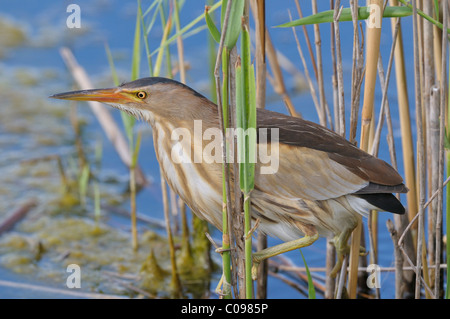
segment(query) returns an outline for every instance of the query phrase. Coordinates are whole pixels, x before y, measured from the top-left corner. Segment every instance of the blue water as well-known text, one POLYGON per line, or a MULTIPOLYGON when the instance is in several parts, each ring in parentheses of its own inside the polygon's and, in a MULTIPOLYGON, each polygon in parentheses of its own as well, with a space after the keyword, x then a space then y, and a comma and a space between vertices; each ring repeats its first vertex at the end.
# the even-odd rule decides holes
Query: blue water
MULTIPOLYGON (((19 22, 27 31, 29 37, 26 45, 10 51, 6 58, 0 61, 0 65, 5 68, 25 67, 37 70, 48 69, 55 69, 65 80, 50 89, 55 90, 66 91, 71 89, 71 77, 67 72, 58 51, 60 46, 67 46, 72 50, 80 65, 87 69, 95 85, 111 72, 106 57, 104 45, 108 44, 116 59, 115 63, 123 82, 130 78, 131 55, 135 24, 136 2, 113 0, 80 1, 22 0, 2 0, 0 6, 0 14, 19 22), (66 28, 67 13, 65 8, 72 3, 78 3, 81 8, 81 30, 66 28), (41 46, 42 39, 47 41, 49 45, 41 46), (82 30, 83 35, 77 35, 82 30)), ((139 194, 138 201, 138 211, 161 219, 163 215, 159 184, 159 170, 157 166, 150 135, 144 137, 139 161, 144 171, 157 182, 139 194)), ((191 64, 188 73, 188 84, 209 97, 207 64, 208 55, 205 43, 206 30, 184 40, 186 60, 191 64)), ((270 27, 269 31, 275 47, 294 63, 298 70, 303 70, 291 29, 274 28, 270 27)), ((351 78, 353 23, 341 23, 341 30, 343 63, 345 76, 345 98, 349 115, 351 78)), ((267 1, 267 26, 273 26, 289 21, 288 8, 295 19, 298 17, 294 1, 288 0, 267 1)), ((328 103, 332 106, 332 91, 331 82, 332 68, 330 54, 329 25, 322 25, 322 46, 325 83, 328 103)), ((385 228, 385 220, 392 217, 386 213, 380 213, 380 266, 393 266, 392 242, 385 228)), ((291 95, 295 106, 305 119, 319 122, 309 93, 291 95)), ((396 133, 397 159, 400 173, 403 175, 395 85, 392 80, 388 96, 396 133)), ((102 168, 126 175, 127 171, 109 143, 105 142, 102 168)), ((311 247, 303 249, 309 267, 323 266, 325 259, 325 241, 321 240, 311 247)), ((276 279, 270 278, 268 298, 301 298, 299 293, 276 279)), ((205 0, 188 0, 184 6, 181 16, 181 26, 185 25, 203 12, 205 0)), ((390 298, 394 296, 393 287, 394 273, 383 273, 381 277, 382 282, 381 293, 382 298, 390 298)), ((388 22, 381 39, 383 60, 386 67, 391 46, 391 28, 388 22)), ((412 52, 411 19, 406 17, 403 22, 405 52, 412 52)), ((271 89, 269 84, 267 94, 270 98, 267 107, 272 110, 286 112, 283 103, 271 89)), ((149 38, 150 47, 154 49, 159 46, 162 31, 157 22, 149 38)), ((389 162, 389 156, 385 136, 382 136, 379 157, 389 162)), ((412 88, 413 84, 412 54, 406 54, 407 74, 412 88)), ((300 1, 304 15, 309 15, 311 11, 309 1, 300 1)), ((294 89, 291 76, 285 71, 287 90, 294 89)), ((301 259, 298 252, 286 254, 301 266, 301 259)), ((148 69, 143 58, 140 76, 148 76, 148 69)), ((319 11, 328 10, 328 1, 319 1, 319 11)), ((381 91, 378 86, 376 93, 376 108, 381 104, 381 91)), ((55 92, 43 87, 42 94, 48 96, 55 92)), ((95 121, 91 121, 92 130, 99 130, 95 121)), ((298 36, 303 41, 302 29, 297 28, 298 36)), ((150 1, 142 1, 144 9, 148 7, 150 1)), ((410 96, 410 101, 412 110, 414 105, 414 97, 410 96)), ((114 112, 114 116, 120 122, 119 112, 114 112)), ((279 243, 274 239, 270 239, 270 244, 279 243)), ((112 80, 101 85, 113 85, 112 80)), ((312 27, 308 33, 313 40, 312 27)), ((308 59, 306 47, 302 46, 308 59)), ((414 122, 414 110, 411 115, 414 122)))

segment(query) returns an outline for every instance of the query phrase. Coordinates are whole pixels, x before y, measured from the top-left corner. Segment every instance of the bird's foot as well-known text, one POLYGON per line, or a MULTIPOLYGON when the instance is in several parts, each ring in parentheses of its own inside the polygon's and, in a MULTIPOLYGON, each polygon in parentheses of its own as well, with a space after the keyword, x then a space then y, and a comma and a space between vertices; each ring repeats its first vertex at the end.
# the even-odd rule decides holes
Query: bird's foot
POLYGON ((231 294, 231 284, 226 281, 225 276, 226 275, 222 274, 221 278, 218 284, 215 289, 215 293, 221 297, 228 296, 231 294))
POLYGON ((369 250, 368 252, 365 247, 361 246, 360 245, 359 255, 362 257, 364 257, 368 255, 369 254, 369 250))

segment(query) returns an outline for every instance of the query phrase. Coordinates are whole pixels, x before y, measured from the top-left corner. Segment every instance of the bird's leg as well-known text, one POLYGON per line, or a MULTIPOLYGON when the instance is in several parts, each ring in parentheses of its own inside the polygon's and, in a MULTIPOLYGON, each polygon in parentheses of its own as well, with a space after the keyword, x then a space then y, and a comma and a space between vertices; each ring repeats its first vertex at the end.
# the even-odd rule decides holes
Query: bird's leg
POLYGON ((315 242, 319 236, 317 232, 309 235, 305 235, 305 236, 299 239, 287 242, 271 247, 269 247, 258 252, 255 252, 252 256, 253 263, 252 270, 252 279, 255 280, 257 276, 257 269, 260 263, 264 260, 271 257, 290 251, 308 246, 315 242))
MULTIPOLYGON (((330 274, 331 278, 335 278, 337 274, 340 270, 343 262, 344 256, 350 254, 350 248, 348 242, 350 236, 354 228, 349 228, 344 231, 339 235, 334 238, 334 245, 336 249, 337 253, 337 261, 330 274)), ((368 253, 365 248, 361 246, 359 253, 360 256, 366 256, 368 253)))
POLYGON ((330 274, 331 278, 335 278, 337 274, 340 270, 342 266, 343 260, 345 255, 349 253, 350 249, 349 245, 348 247, 348 242, 350 235, 352 231, 351 229, 347 229, 340 234, 334 238, 334 245, 336 249, 337 255, 337 261, 330 274))

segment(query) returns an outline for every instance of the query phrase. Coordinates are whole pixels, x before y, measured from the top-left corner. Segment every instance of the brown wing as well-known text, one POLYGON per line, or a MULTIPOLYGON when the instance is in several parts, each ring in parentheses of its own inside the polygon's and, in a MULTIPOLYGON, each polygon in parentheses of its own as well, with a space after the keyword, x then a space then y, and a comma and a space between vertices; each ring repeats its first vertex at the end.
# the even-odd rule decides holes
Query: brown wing
POLYGON ((273 194, 290 198, 297 197, 314 200, 319 200, 333 198, 348 194, 362 192, 360 194, 402 192, 408 191, 403 184, 403 180, 396 170, 382 160, 376 158, 358 148, 337 134, 315 123, 266 110, 258 110, 257 118, 258 122, 258 143, 270 142, 273 134, 272 129, 278 129, 279 145, 279 168, 274 174, 261 174, 260 169, 262 165, 258 164, 256 168, 256 187, 273 194), (274 189, 274 185, 280 185, 278 189, 274 189), (267 128, 266 133, 262 129, 267 128))

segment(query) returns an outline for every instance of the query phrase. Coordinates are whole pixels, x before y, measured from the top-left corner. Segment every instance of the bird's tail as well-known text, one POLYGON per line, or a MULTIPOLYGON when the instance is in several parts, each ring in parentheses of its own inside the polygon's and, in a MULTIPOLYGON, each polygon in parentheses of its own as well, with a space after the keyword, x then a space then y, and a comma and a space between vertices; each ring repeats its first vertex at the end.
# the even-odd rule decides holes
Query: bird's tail
POLYGON ((396 214, 405 214, 405 208, 401 203, 393 194, 389 193, 377 193, 375 194, 357 194, 357 196, 365 200, 370 204, 376 207, 381 211, 390 212, 396 214))

